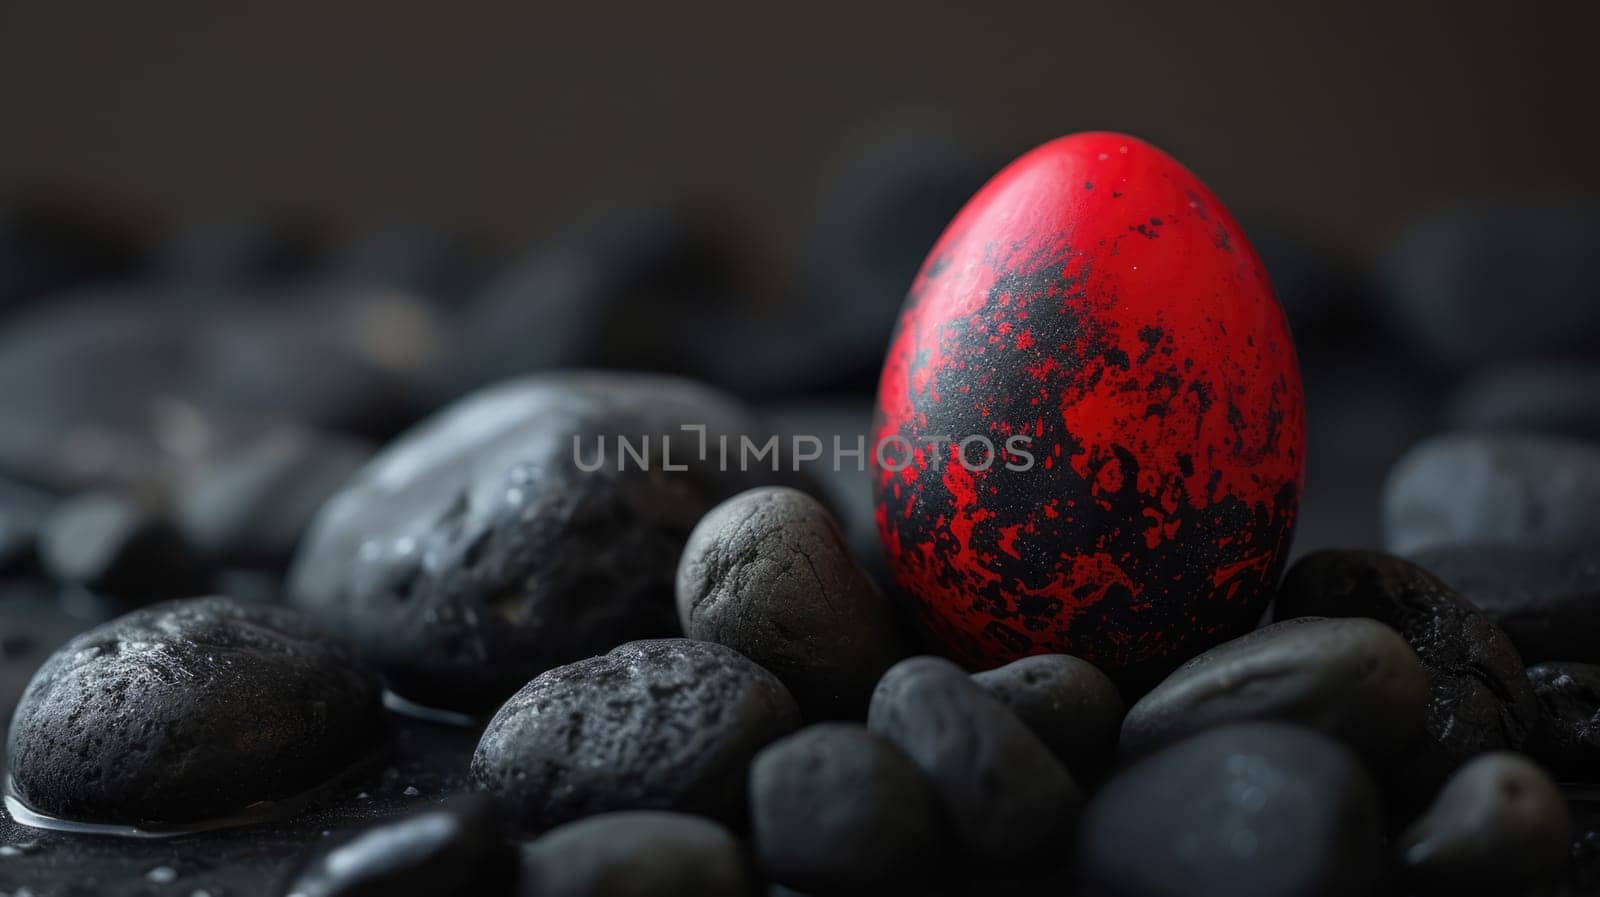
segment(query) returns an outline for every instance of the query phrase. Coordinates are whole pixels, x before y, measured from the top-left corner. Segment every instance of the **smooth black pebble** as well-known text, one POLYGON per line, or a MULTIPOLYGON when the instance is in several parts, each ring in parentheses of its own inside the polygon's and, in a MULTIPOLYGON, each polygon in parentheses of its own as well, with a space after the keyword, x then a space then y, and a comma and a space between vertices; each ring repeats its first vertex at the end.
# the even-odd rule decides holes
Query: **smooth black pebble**
POLYGON ((777 675, 791 691, 807 718, 863 718, 876 681, 903 654, 887 599, 854 557, 832 515, 817 499, 790 487, 766 487, 741 493, 712 509, 691 532, 677 568, 676 593, 679 620, 687 636, 731 646, 777 675))
POLYGON ((184 826, 244 813, 255 804, 296 797, 373 758, 386 746, 388 733, 377 680, 342 644, 327 639, 288 609, 248 605, 214 597, 164 603, 133 612, 76 637, 58 650, 37 672, 16 709, 9 735, 10 770, 18 797, 36 812, 67 820, 137 826, 184 826))
POLYGON ((1211 649, 1188 661, 1131 708, 1122 726, 1121 749, 1134 757, 1216 725, 1253 721, 1278 721, 1303 725, 1340 740, 1366 758, 1380 763, 1395 755, 1422 734, 1430 684, 1429 675, 1413 650, 1395 630, 1373 619, 1303 617, 1274 623, 1211 649))
POLYGON ((900 661, 886 673, 874 692, 868 716, 868 728, 901 748, 931 780, 960 849, 976 867, 1014 871, 1063 859, 1060 847, 1070 835, 1083 801, 1079 787, 1045 743, 1002 703, 947 659, 923 656, 900 661))
POLYGON ((1273 897, 1289 894, 1311 897, 1379 893, 1384 871, 1383 808, 1376 788, 1356 756, 1334 740, 1303 727, 1277 723, 1250 723, 1215 728, 1157 751, 1119 773, 1094 796, 1079 827, 1075 867, 1083 897, 1273 897))
POLYGON ((1459 769, 1446 783, 1431 806, 1403 832, 1395 844, 1408 883, 1415 892, 1446 895, 1519 893, 1557 880, 1565 870, 1572 841, 1572 819, 1560 789, 1545 771, 1523 756, 1508 752, 1496 752, 1479 756, 1459 769))
POLYGON ((1126 706, 1116 686, 1107 675, 1083 659, 1061 654, 1046 654, 1022 658, 1000 667, 972 674, 972 680, 1004 704, 1029 727, 1073 775, 1082 778, 1099 774, 1113 759, 1126 706))
POLYGON ((756 897, 763 893, 762 883, 744 846, 730 831, 712 820, 686 814, 655 811, 633 811, 600 814, 556 828, 522 848, 522 880, 518 892, 529 897, 756 897))
POLYGON ((1563 662, 1546 662, 1529 667, 1527 672, 1541 709, 1540 725, 1526 747, 1527 752, 1561 778, 1586 783, 1600 782, 1600 666, 1585 663, 1563 662))
POLYGON ((696 813, 738 824, 745 815, 746 777, 751 759, 765 745, 799 727, 799 711, 779 679, 729 647, 687 639, 659 639, 625 643, 609 653, 550 670, 534 679, 512 697, 489 722, 470 764, 474 784, 501 800, 525 829, 536 832, 592 814, 616 810, 657 809, 696 813))
POLYGON ((810 726, 761 750, 750 770, 750 818, 752 838, 762 869, 770 879, 800 891, 825 894, 882 893, 930 881, 943 864, 944 824, 938 796, 919 768, 897 747, 855 723, 825 723, 810 726))
POLYGON ((451 893, 476 897, 509 897, 518 877, 518 854, 502 829, 502 821, 493 802, 480 796, 460 795, 443 804, 395 820, 379 823, 320 851, 303 866, 285 892, 288 897, 434 897, 451 893))
POLYGON ((791 474, 719 464, 718 437, 726 435, 736 454, 741 436, 757 438, 761 428, 739 405, 717 391, 686 380, 643 374, 566 374, 529 377, 482 390, 435 414, 386 448, 324 505, 298 550, 289 583, 292 601, 351 640, 379 665, 391 689, 420 704, 471 712, 491 710, 539 673, 639 638, 677 635, 680 631, 672 593, 679 555, 695 523, 716 503, 755 485, 793 480, 791 474), (624 455, 622 439, 644 459, 624 455))
POLYGON ((1515 646, 1500 628, 1433 574, 1408 561, 1381 552, 1328 550, 1307 555, 1291 567, 1276 599, 1275 614, 1280 619, 1312 616, 1373 618, 1396 629, 1416 653, 1430 677, 1430 693, 1425 714, 1426 737, 1414 741, 1397 763, 1394 785, 1407 792, 1407 803, 1424 802, 1452 771, 1473 756, 1493 749, 1519 749, 1538 722, 1538 706, 1515 646))

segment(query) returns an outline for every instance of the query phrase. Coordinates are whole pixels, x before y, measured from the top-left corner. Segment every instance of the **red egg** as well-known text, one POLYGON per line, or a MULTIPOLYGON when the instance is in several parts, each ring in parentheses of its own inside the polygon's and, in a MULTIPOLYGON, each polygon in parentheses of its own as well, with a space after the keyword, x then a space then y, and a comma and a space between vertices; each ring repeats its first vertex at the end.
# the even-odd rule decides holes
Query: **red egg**
POLYGON ((1048 142, 1011 163, 966 204, 933 248, 908 294, 880 381, 872 463, 880 534, 899 585, 918 605, 926 629, 952 656, 972 667, 991 667, 1031 653, 1076 654, 1129 681, 1146 680, 1255 624, 1280 575, 1294 527, 1303 474, 1303 395, 1291 334, 1261 262, 1231 215, 1204 184, 1168 155, 1139 139, 1114 133, 1083 133, 1048 142))

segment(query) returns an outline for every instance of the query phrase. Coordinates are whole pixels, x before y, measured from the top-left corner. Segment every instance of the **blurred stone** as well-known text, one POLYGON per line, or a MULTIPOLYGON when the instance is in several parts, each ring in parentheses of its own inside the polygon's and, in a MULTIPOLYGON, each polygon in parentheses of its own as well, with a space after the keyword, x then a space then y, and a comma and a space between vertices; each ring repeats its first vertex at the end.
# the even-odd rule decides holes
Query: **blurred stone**
POLYGON ((411 221, 397 220, 368 224, 332 251, 322 268, 322 278, 328 281, 373 288, 387 288, 426 298, 442 307, 459 308, 481 284, 483 265, 464 240, 442 229, 411 221))
POLYGON ((1538 433, 1600 441, 1600 364, 1577 359, 1562 361, 1532 361, 1504 364, 1475 372, 1457 389, 1448 404, 1448 422, 1461 430, 1538 433))
POLYGON ((311 272, 323 250, 323 238, 315 224, 299 217, 259 214, 200 216, 182 221, 166 235, 154 251, 153 274, 165 280, 199 287, 216 286, 241 286, 282 283, 302 278, 311 272))
POLYGON ((64 289, 123 279, 136 274, 143 263, 141 250, 129 237, 129 229, 97 208, 63 197, 38 196, 20 198, 0 207, 0 311, 6 311, 64 289))
POLYGON ((714 821, 684 814, 649 811, 604 813, 556 828, 522 849, 523 873, 518 893, 527 897, 758 897, 762 892, 761 882, 743 846, 733 834, 714 821))
POLYGON ((41 537, 40 552, 44 568, 59 583, 78 587, 134 605, 169 599, 193 597, 207 591, 211 581, 209 569, 162 511, 139 499, 108 493, 84 493, 58 506, 47 521, 41 537))

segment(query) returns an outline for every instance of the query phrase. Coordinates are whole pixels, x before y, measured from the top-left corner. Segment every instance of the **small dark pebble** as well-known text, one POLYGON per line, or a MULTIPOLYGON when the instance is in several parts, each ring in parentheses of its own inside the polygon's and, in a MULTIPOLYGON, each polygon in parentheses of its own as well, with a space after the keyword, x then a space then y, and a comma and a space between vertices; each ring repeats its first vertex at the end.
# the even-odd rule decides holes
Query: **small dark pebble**
POLYGON ((1390 550, 1406 555, 1443 544, 1492 543, 1556 547, 1589 547, 1600 542, 1600 446, 1565 438, 1516 434, 1477 434, 1453 433, 1434 437, 1412 448, 1393 468, 1383 488, 1382 511, 1387 544, 1390 550))
POLYGON ((76 586, 132 604, 193 596, 207 591, 211 571, 164 513, 135 498, 108 493, 86 493, 59 505, 47 520, 41 533, 40 552, 44 569, 60 583, 76 586))
POLYGON ((1544 770, 1524 757, 1510 752, 1494 752, 1477 757, 1460 768, 1447 782, 1430 808, 1399 837, 1396 846, 1408 883, 1416 892, 1441 895, 1518 893, 1557 880, 1566 869, 1571 842, 1572 820, 1560 789, 1544 770))
POLYGON ((941 869, 943 824, 938 797, 920 770, 895 746, 854 723, 825 723, 808 727, 763 749, 752 765, 750 775, 750 815, 753 843, 763 871, 773 880, 801 891, 825 894, 884 893, 929 881, 941 869))
POLYGON ((1070 836, 1083 800, 1077 784, 1048 748, 1017 716, 952 662, 936 657, 918 657, 899 662, 887 672, 874 691, 867 726, 903 750, 932 781, 960 849, 977 868, 1014 870, 1065 859, 1060 848, 1070 836))
POLYGON ((1556 548, 1487 544, 1470 544, 1438 547, 1415 553, 1411 559, 1449 584, 1504 629, 1518 649, 1525 664, 1554 659, 1600 663, 1600 552, 1593 548, 1556 548))
POLYGON ((1116 775, 1092 800, 1080 825, 1075 865, 1082 897, 1249 897, 1293 894, 1308 897, 1381 893, 1384 870, 1383 811, 1378 792, 1355 755, 1333 740, 1308 729, 1279 723, 1249 723, 1213 729, 1158 751, 1116 775))
POLYGON ((676 589, 679 620, 687 636, 731 646, 774 673, 787 685, 807 718, 863 718, 874 686, 885 670, 903 655, 886 598, 853 556, 834 518, 818 500, 793 488, 769 487, 746 491, 713 508, 691 532, 678 567, 676 589))
POLYGON ((553 669, 535 678, 507 702, 488 724, 471 762, 471 775, 476 786, 502 800, 525 830, 540 831, 590 814, 619 810, 656 809, 698 813, 738 825, 745 816, 746 778, 750 761, 763 746, 799 727, 799 712, 783 684, 770 673, 728 647, 689 639, 661 639, 627 643, 606 654, 553 669))
POLYGON ((522 883, 518 892, 529 897, 757 897, 763 892, 761 881, 743 845, 726 828, 710 820, 686 814, 651 811, 605 813, 563 825, 522 848, 522 883))
POLYGON ((1030 728, 1072 774, 1081 779, 1100 774, 1114 757, 1125 708, 1123 698, 1108 676, 1088 662, 1068 655, 1049 654, 1025 657, 1003 666, 973 674, 971 679, 999 700, 1030 728))
POLYGON ((439 806, 370 827, 318 853, 301 870, 287 889, 287 897, 433 897, 456 894, 478 897, 509 897, 518 877, 518 856, 502 827, 501 819, 493 802, 479 796, 460 795, 439 806))
POLYGON ((1538 705, 1514 645, 1502 630, 1442 581, 1417 565, 1381 552, 1329 550, 1307 555, 1290 568, 1277 598, 1275 613, 1280 620, 1304 616, 1371 617, 1398 630, 1429 672, 1431 688, 1425 716, 1426 737, 1414 742, 1393 771, 1393 788, 1405 794, 1402 803, 1420 808, 1455 768, 1477 754, 1498 749, 1519 749, 1538 722, 1538 705))
POLYGON ((1187 662, 1131 708, 1122 726, 1121 749, 1132 757, 1220 724, 1253 721, 1279 721, 1304 725, 1342 741, 1367 759, 1379 763, 1396 755, 1422 733, 1425 710, 1429 701, 1429 675, 1413 650, 1395 630, 1375 620, 1302 617, 1272 624, 1216 647, 1187 662))
POLYGON ((1600 781, 1600 666, 1585 663, 1563 662, 1546 662, 1529 667, 1527 673, 1541 708, 1540 725, 1527 746, 1527 753, 1563 779, 1593 784, 1600 781))
POLYGON ((290 610, 237 603, 223 597, 169 602, 136 611, 74 638, 47 660, 30 683, 15 712, 9 735, 10 769, 19 797, 36 811, 68 820, 141 826, 201 823, 242 813, 253 804, 296 797, 376 755, 388 741, 378 682, 343 645, 326 639, 290 610))

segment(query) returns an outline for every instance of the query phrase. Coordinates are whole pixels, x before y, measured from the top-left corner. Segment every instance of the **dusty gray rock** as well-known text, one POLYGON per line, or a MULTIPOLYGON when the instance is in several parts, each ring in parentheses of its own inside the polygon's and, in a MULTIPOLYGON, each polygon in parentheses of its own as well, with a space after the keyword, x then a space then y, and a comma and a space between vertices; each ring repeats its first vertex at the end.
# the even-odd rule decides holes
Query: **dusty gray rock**
POLYGON ((679 554, 694 524, 718 501, 756 485, 795 479, 793 474, 719 463, 718 436, 728 435, 736 460, 741 435, 759 440, 759 428, 736 403, 716 391, 681 379, 643 375, 566 373, 525 378, 482 390, 439 412, 389 446, 326 503, 300 545, 290 579, 291 601, 354 642, 379 665, 391 689, 421 704, 466 711, 490 710, 539 673, 635 639, 679 634, 672 590, 679 554), (706 455, 700 455, 702 433, 682 427, 705 427, 706 455), (624 438, 641 459, 620 448, 624 438))
POLYGON ((1557 880, 1566 867, 1572 834, 1572 820, 1560 789, 1547 773, 1523 756, 1507 752, 1494 752, 1474 758, 1451 777, 1428 810, 1408 827, 1395 844, 1409 884, 1416 892, 1447 895, 1519 893, 1557 880))
POLYGON ((730 831, 713 821, 685 814, 654 811, 632 811, 600 814, 556 828, 523 848, 523 875, 517 893, 533 897, 756 897, 763 893, 761 882, 743 845, 730 831))
POLYGON ((1069 836, 1083 800, 1076 782, 1045 745, 1020 719, 954 664, 944 659, 924 656, 903 660, 888 671, 875 689, 868 715, 868 728, 901 748, 931 780, 960 849, 976 867, 1014 869, 1061 858, 1060 846, 1069 836))
POLYGON ((1559 777, 1580 782, 1593 782, 1600 778, 1600 665, 1566 662, 1548 662, 1529 667, 1527 672, 1540 705, 1541 716, 1539 725, 1526 747, 1527 753, 1559 777))
POLYGON ((743 492, 712 509, 691 532, 678 567, 676 585, 678 617, 686 636, 731 646, 777 675, 789 688, 808 718, 863 718, 876 680, 903 654, 885 596, 857 562, 833 517, 819 501, 793 488, 769 487, 743 492))
POLYGON ((1379 763, 1391 758, 1422 734, 1430 686, 1429 675, 1413 650, 1395 630, 1374 620, 1303 617, 1275 623, 1223 644, 1189 660, 1130 709, 1121 729, 1121 750, 1133 757, 1221 724, 1255 721, 1276 721, 1301 724, 1342 741, 1364 757, 1379 763))
POLYGON ((1305 728, 1278 723, 1251 723, 1219 727, 1159 750, 1119 773, 1094 796, 1080 824, 1075 863, 1081 896, 1272 897, 1291 893, 1308 897, 1379 893, 1384 867, 1382 803, 1357 757, 1334 740, 1305 728))
POLYGON ((701 814, 736 823, 744 817, 747 770, 760 748, 799 727, 799 712, 780 680, 728 647, 689 639, 660 639, 627 643, 606 654, 553 669, 535 678, 508 701, 487 725, 470 764, 474 784, 497 797, 524 828, 537 832, 587 815, 618 810, 657 809, 701 814))
POLYGON ((750 817, 753 843, 763 871, 770 879, 801 891, 820 893, 889 893, 930 881, 943 861, 944 826, 939 801, 930 782, 901 750, 855 723, 816 724, 767 746, 756 758, 750 770, 750 817))
POLYGON ((1588 547, 1570 548, 1484 544, 1468 544, 1427 549, 1412 556, 1412 560, 1446 582, 1504 630, 1516 646, 1525 663, 1553 660, 1600 662, 1600 551, 1588 547))
POLYGON ((1039 737, 1065 767, 1077 777, 1095 776, 1109 763, 1115 753, 1126 703, 1111 679, 1089 662, 1068 655, 1053 654, 1025 657, 1000 667, 971 675, 974 681, 1003 703, 1039 737))
POLYGON ((294 612, 281 608, 245 605, 218 597, 162 603, 129 614, 73 638, 40 667, 19 703, 9 732, 10 769, 20 798, 36 811, 65 819, 144 826, 196 823, 236 814, 253 804, 297 796, 377 754, 388 739, 378 682, 343 645, 325 638, 294 612))

